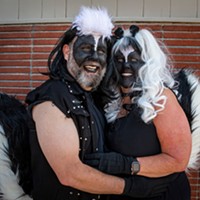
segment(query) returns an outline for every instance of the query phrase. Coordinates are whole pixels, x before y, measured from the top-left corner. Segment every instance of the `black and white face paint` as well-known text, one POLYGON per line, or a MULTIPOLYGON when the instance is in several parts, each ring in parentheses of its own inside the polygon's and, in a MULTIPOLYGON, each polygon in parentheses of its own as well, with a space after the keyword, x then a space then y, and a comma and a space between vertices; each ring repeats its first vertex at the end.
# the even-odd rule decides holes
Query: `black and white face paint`
POLYGON ((140 52, 138 52, 138 50, 133 48, 132 46, 128 46, 125 48, 119 48, 117 52, 115 53, 114 58, 115 65, 120 76, 120 85, 125 88, 131 88, 132 86, 136 81, 138 75, 138 71, 144 63, 141 59, 140 52))
POLYGON ((107 45, 102 39, 102 37, 98 36, 88 35, 84 35, 76 38, 74 42, 71 46, 70 54, 67 66, 68 70, 71 74, 77 81, 83 89, 88 90, 89 90, 93 89, 97 87, 101 81, 105 73, 107 64, 107 45))

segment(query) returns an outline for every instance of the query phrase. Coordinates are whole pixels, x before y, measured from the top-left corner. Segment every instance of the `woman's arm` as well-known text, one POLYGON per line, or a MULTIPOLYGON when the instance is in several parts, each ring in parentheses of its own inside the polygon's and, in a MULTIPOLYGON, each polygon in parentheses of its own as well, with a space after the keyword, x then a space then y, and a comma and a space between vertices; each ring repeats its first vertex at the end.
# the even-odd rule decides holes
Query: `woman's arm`
POLYGON ((101 172, 89 166, 82 163, 79 158, 79 137, 76 128, 72 119, 65 116, 53 103, 49 101, 40 104, 34 107, 33 112, 33 118, 36 124, 36 126, 39 143, 46 158, 52 168, 57 176, 61 184, 75 188, 84 191, 91 193, 104 194, 122 194, 124 187, 124 180, 120 178, 104 174, 101 172))
POLYGON ((162 153, 158 155, 145 157, 139 157, 137 158, 141 165, 140 172, 137 174, 149 177, 158 177, 167 175, 176 172, 180 172, 185 170, 187 166, 189 160, 191 149, 191 134, 189 124, 185 115, 185 114, 172 91, 166 88, 163 94, 167 97, 165 108, 163 111, 159 112, 153 122, 154 122, 157 132, 157 133, 161 146, 162 153))

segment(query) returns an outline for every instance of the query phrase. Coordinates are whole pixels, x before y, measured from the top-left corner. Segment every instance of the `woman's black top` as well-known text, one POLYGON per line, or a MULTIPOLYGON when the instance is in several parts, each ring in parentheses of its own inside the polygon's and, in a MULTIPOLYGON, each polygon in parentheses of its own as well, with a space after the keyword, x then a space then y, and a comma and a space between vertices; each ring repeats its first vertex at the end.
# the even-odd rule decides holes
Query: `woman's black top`
MULTIPOLYGON (((109 132, 106 136, 107 145, 111 151, 115 151, 123 154, 129 156, 138 157, 154 155, 159 154, 161 150, 160 144, 157 136, 156 129, 153 123, 146 124, 142 121, 140 117, 139 110, 135 104, 134 104, 129 114, 125 117, 119 118, 115 120, 115 122, 109 124, 109 132)), ((150 198, 144 198, 142 199, 163 200, 190 200, 190 186, 185 172, 181 172, 175 180, 175 181, 169 184, 168 187, 167 192, 162 194, 158 197, 150 198)), ((113 196, 109 199, 113 200, 117 200, 122 199, 122 197, 117 196, 113 196)), ((128 200, 132 199, 136 200, 137 198, 124 197, 123 196, 123 200, 128 200)))

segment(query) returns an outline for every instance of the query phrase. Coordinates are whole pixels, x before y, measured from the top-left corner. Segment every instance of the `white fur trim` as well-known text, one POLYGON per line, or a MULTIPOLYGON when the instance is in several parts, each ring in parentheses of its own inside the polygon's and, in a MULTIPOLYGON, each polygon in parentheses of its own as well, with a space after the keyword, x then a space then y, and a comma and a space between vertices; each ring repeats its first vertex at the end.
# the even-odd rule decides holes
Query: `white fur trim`
POLYGON ((190 159, 188 165, 187 170, 192 170, 190 169, 196 170, 200 169, 200 82, 198 78, 193 74, 189 71, 186 71, 187 78, 191 88, 190 87, 190 91, 192 91, 191 108, 192 116, 193 116, 191 124, 192 138, 192 149, 190 159))
POLYGON ((79 15, 77 16, 72 24, 72 28, 77 28, 79 36, 80 35, 98 35, 103 36, 103 38, 109 37, 111 36, 113 27, 114 27, 111 21, 111 19, 106 10, 107 9, 93 8, 85 7, 81 7, 81 9, 79 15))
POLYGON ((5 136, 2 126, 0 126, 0 193, 2 193, 2 197, 0 194, 0 198, 3 198, 3 200, 16 200, 14 199, 21 200, 31 200, 31 198, 27 195, 25 195, 23 190, 19 184, 18 183, 18 178, 17 174, 14 174, 10 167, 11 166, 11 162, 9 158, 5 152, 8 147, 7 139, 5 136))

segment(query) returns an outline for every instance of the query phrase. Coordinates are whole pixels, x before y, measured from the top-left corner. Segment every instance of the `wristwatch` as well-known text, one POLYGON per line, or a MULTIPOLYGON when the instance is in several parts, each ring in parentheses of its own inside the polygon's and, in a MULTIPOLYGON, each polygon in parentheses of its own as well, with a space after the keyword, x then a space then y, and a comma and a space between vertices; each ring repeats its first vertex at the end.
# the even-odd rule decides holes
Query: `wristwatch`
POLYGON ((131 175, 136 175, 140 170, 140 164, 136 158, 135 158, 132 163, 131 166, 131 175))

